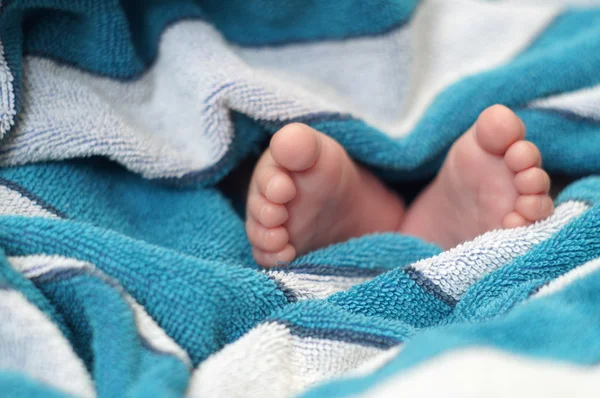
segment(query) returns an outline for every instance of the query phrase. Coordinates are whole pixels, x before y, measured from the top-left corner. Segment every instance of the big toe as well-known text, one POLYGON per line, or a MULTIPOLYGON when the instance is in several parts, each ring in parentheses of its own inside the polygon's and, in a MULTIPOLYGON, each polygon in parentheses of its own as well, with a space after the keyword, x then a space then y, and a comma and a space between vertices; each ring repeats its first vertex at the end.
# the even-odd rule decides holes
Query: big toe
POLYGON ((306 125, 298 123, 293 123, 285 126, 274 135, 270 144, 270 151, 273 158, 279 165, 291 171, 295 172, 307 170, 315 164, 319 157, 321 146, 321 138, 317 131, 306 125))
POLYGON ((512 144, 525 138, 525 126, 515 113, 503 105, 495 105, 488 108, 481 113, 475 125, 476 137, 479 144, 485 151, 495 155, 502 156, 512 144))

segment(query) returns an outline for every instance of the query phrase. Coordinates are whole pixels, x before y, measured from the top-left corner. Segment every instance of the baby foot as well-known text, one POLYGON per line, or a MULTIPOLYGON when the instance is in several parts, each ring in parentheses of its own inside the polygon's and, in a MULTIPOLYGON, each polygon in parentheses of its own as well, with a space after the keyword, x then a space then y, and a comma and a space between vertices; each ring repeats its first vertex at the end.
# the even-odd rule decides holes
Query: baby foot
POLYGON ((550 178, 541 168, 541 155, 536 146, 525 140, 525 126, 515 114, 504 106, 497 105, 489 108, 482 113, 473 127, 466 132, 452 147, 436 179, 417 199, 407 213, 401 229, 405 233, 415 235, 438 244, 445 248, 449 248, 490 230, 523 226, 547 217, 554 211, 553 203, 549 195, 550 178))
POLYGON ((284 127, 273 136, 269 148, 263 155, 256 166, 251 182, 248 198, 246 228, 248 237, 253 247, 253 255, 258 264, 265 266, 293 260, 297 255, 360 235, 381 231, 393 231, 399 228, 404 211, 404 205, 400 198, 393 194, 373 175, 353 162, 339 143, 327 136, 305 125, 294 123, 284 127))
POLYGON ((290 124, 275 134, 270 145, 255 168, 249 191, 246 228, 256 262, 265 266, 292 260, 299 254, 356 236, 377 232, 399 230, 449 248, 492 229, 519 227, 544 218, 553 212, 553 204, 548 194, 550 183, 549 177, 541 168, 541 155, 533 144, 524 140, 525 127, 515 114, 503 106, 493 106, 482 113, 476 123, 453 145, 438 176, 416 200, 405 215, 403 202, 368 171, 354 163, 339 144, 329 137, 302 124, 290 124))

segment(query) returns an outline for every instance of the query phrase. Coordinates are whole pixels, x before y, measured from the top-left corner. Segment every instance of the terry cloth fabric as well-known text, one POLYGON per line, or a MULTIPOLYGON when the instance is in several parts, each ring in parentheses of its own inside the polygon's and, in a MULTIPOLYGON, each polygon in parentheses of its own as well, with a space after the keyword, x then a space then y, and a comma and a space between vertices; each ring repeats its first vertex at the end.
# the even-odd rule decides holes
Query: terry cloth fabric
POLYGON ((0 396, 158 397, 366 397, 597 396, 600 353, 600 180, 600 103, 600 5, 595 1, 459 1, 173 0, 3 0, 0 11, 0 396), (406 183, 433 177, 451 143, 472 124, 481 111, 496 102, 512 107, 527 125, 529 138, 540 147, 548 171, 578 179, 558 196, 555 215, 530 227, 490 232, 449 251, 397 233, 366 236, 310 253, 281 268, 263 271, 253 262, 242 219, 233 205, 244 198, 225 195, 217 183, 259 149, 271 133, 289 122, 304 122, 340 141, 351 155, 389 181, 406 183))

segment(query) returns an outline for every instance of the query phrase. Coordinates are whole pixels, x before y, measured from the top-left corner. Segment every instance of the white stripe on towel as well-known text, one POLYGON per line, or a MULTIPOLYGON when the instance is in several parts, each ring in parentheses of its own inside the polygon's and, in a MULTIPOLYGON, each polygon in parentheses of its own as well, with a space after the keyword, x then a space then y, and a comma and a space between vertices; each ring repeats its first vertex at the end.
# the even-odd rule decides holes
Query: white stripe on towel
MULTIPOLYGON (((286 326, 276 323, 268 323, 259 325, 235 342, 225 347, 202 363, 193 374, 188 391, 188 397, 293 397, 318 382, 340 376, 374 358, 387 350, 344 342, 308 337, 304 338, 292 335, 286 326)), ((396 353, 398 348, 389 349, 396 353)))
POLYGON ((237 55, 213 27, 203 21, 182 21, 167 29, 160 42, 158 59, 152 68, 137 81, 123 82, 97 76, 45 59, 34 57, 25 57, 23 82, 24 104, 18 127, 4 140, 0 155, 0 165, 13 165, 31 162, 102 155, 118 162, 148 178, 180 177, 213 166, 226 155, 233 138, 233 127, 229 110, 239 111, 255 119, 283 122, 324 112, 354 113, 395 137, 402 136, 411 130, 437 95, 451 84, 464 77, 499 66, 520 52, 558 12, 560 8, 547 6, 527 7, 462 0, 450 2, 429 1, 419 8, 410 26, 380 37, 351 39, 347 42, 302 44, 268 50, 239 50, 237 55), (354 45, 374 56, 366 63, 355 56, 355 66, 370 65, 363 73, 336 63, 339 77, 330 80, 332 67, 326 71, 322 64, 307 62, 311 55, 331 52, 330 62, 349 59, 354 45), (411 56, 407 48, 410 29, 413 44, 418 50, 411 56), (366 97, 379 111, 363 107, 366 97), (382 108, 374 97, 391 104, 382 108), (403 54, 407 57, 402 63, 392 62, 403 54), (404 88, 390 95, 389 87, 404 88), (302 75, 301 80, 290 78, 291 74, 302 75), (303 56, 305 61, 301 62, 293 56, 303 56), (357 73, 368 77, 357 79, 357 73), (407 76, 404 69, 413 69, 407 76), (343 95, 349 99, 338 100, 343 95))
POLYGON ((13 88, 13 76, 4 57, 4 48, 2 43, 0 40, 0 137, 1 139, 14 123, 14 118, 16 113, 15 106, 15 100, 13 88))
POLYGON ((394 137, 404 136, 411 131, 437 96, 454 83, 466 77, 498 67, 508 62, 530 44, 561 10, 560 6, 547 4, 523 5, 467 0, 427 0, 420 5, 410 23, 388 34, 372 37, 262 48, 237 48, 236 52, 251 65, 303 86, 345 109, 349 112, 394 137))
POLYGON ((335 293, 347 290, 356 285, 372 279, 371 277, 362 277, 326 276, 309 274, 295 273, 290 271, 284 272, 272 270, 265 273, 292 291, 298 300, 317 299, 323 299, 335 293))
POLYGON ((583 117, 600 121, 600 85, 577 91, 564 93, 558 95, 535 101, 530 104, 531 108, 552 109, 567 112, 583 117))
POLYGON ((0 184, 0 215, 24 216, 31 217, 59 218, 58 216, 45 209, 37 203, 18 192, 0 184))
POLYGON ((434 257, 422 260, 411 266, 436 285, 446 294, 458 300, 468 288, 482 277, 507 263, 524 254, 533 247, 549 238, 561 229, 569 222, 587 210, 589 206, 582 202, 569 201, 558 206, 553 215, 546 219, 529 226, 512 229, 491 231, 434 257))
POLYGON ((233 139, 233 127, 229 110, 236 110, 257 119, 272 121, 287 120, 324 111, 341 111, 308 91, 277 80, 251 68, 230 50, 218 32, 210 25, 201 21, 184 21, 171 26, 162 37, 158 59, 151 69, 137 81, 122 82, 94 75, 38 57, 25 57, 23 84, 25 103, 18 127, 3 143, 0 159, 2 165, 97 155, 104 155, 149 178, 177 177, 212 166, 224 157, 233 139))
POLYGON ((370 390, 350 396, 365 398, 409 397, 413 398, 424 397, 452 397, 475 398, 483 397, 494 398, 518 396, 532 398, 564 397, 573 396, 584 398, 597 397, 600 369, 597 365, 588 367, 545 359, 535 359, 487 348, 471 348, 451 352, 428 361, 415 367, 382 380, 370 390))

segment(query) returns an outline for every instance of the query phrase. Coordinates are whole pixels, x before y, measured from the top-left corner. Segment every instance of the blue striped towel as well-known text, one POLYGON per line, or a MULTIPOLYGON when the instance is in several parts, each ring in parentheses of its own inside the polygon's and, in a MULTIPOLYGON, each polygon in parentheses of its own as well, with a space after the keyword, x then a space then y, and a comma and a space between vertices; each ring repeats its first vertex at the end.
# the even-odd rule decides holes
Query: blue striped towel
POLYGON ((0 396, 85 397, 388 397, 597 396, 600 350, 600 177, 600 110, 600 5, 597 1, 361 0, 326 1, 218 0, 2 0, 0 10, 0 396), (452 142, 473 123, 480 111, 497 102, 509 106, 526 122, 529 137, 541 150, 547 171, 576 180, 557 197, 555 215, 528 227, 489 232, 444 253, 437 246, 396 233, 366 236, 309 253, 288 265, 266 271, 255 265, 236 204, 244 198, 224 193, 219 183, 247 158, 258 154, 269 136, 286 123, 303 122, 337 139, 353 157, 392 183, 411 183, 433 177, 452 142))

